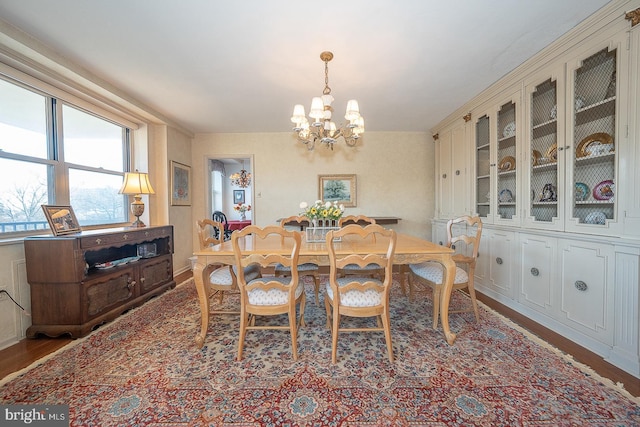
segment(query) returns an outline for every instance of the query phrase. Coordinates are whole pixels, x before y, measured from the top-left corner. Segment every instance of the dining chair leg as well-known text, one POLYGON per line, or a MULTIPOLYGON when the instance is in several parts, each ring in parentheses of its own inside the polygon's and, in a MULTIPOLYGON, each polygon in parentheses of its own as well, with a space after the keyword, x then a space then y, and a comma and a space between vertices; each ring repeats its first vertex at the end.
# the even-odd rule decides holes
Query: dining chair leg
POLYGON ((306 304, 306 298, 303 292, 300 302, 299 309, 300 310, 299 323, 298 322, 299 327, 303 327, 306 326, 304 316, 306 304))
POLYGON ((413 274, 410 272, 409 271, 408 277, 409 297, 409 301, 413 303, 414 301, 414 293, 413 274))
POLYGON ((394 359, 392 342, 390 326, 390 320, 389 313, 388 311, 381 316, 384 329, 385 338, 387 346, 388 356, 390 362, 393 363, 394 359))
POLYGON ((437 329, 439 320, 440 307, 441 287, 436 285, 433 289, 433 329, 437 329))
POLYGON ((327 329, 331 329, 332 315, 332 309, 331 305, 329 301, 329 295, 325 296, 325 300, 326 320, 326 325, 327 329))
POLYGON ((296 314, 296 305, 294 304, 291 310, 290 308, 288 315, 289 319, 289 326, 291 338, 292 346, 292 352, 294 361, 297 361, 298 357, 297 338, 296 314))
POLYGON ((319 295, 320 283, 320 279, 318 274, 314 274, 313 277, 315 289, 315 297, 316 305, 319 305, 319 295))
POLYGON ((405 286, 405 280, 408 275, 408 265, 402 264, 400 265, 399 266, 399 281, 401 289, 403 296, 407 296, 407 294, 405 286))
POLYGON ((475 290, 473 285, 469 285, 468 288, 469 295, 471 299, 472 304, 476 320, 476 322, 479 322, 480 320, 479 316, 479 312, 477 303, 475 290))
POLYGON ((334 307, 333 313, 332 336, 332 363, 335 364, 337 360, 337 351, 338 335, 339 323, 340 317, 338 312, 337 307, 334 307))
POLYGON ((246 329, 248 320, 248 315, 243 310, 240 317, 240 329, 239 334, 238 351, 238 355, 237 359, 238 361, 242 360, 243 352, 244 341, 246 333, 246 329))

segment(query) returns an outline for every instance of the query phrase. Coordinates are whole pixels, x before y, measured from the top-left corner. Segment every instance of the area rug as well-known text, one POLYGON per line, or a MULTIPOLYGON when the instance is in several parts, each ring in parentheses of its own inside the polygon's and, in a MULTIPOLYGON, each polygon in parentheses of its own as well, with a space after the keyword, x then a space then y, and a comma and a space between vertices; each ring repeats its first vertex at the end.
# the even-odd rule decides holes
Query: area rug
MULTIPOLYGON (((315 303, 311 281, 307 283, 306 326, 299 335, 299 361, 293 362, 288 331, 248 331, 243 361, 236 361, 239 317, 231 315, 213 315, 204 348, 197 349, 193 338, 199 329, 199 308, 192 279, 62 349, 45 360, 4 381, 0 389, 1 404, 68 404, 71 426, 503 426, 640 426, 640 401, 534 339, 483 305, 479 324, 471 314, 451 315, 451 329, 459 335, 454 345, 447 344, 440 329, 431 329, 431 299, 426 293, 411 304, 395 285, 392 294, 392 332, 396 362, 389 363, 382 333, 347 333, 339 337, 338 364, 331 364, 330 333, 326 328, 324 305, 315 303)), ((469 302, 466 296, 456 294, 452 300, 452 308, 469 302)), ((225 299, 226 307, 239 303, 236 295, 225 299)))

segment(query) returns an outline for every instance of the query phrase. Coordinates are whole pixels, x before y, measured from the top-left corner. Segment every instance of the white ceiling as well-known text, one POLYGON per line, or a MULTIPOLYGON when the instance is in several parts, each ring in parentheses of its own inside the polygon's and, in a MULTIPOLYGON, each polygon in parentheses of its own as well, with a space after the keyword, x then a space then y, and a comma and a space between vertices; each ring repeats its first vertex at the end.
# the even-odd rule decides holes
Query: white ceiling
POLYGON ((609 2, 605 0, 329 0, 319 1, 281 0, 0 0, 0 18, 43 42, 48 47, 194 133, 209 132, 289 132, 293 104, 303 103, 307 111, 312 97, 320 95, 324 86, 324 66, 318 55, 328 49, 336 55, 329 65, 329 82, 335 101, 335 117, 342 118, 348 99, 357 98, 368 131, 426 131, 477 94, 609 2))

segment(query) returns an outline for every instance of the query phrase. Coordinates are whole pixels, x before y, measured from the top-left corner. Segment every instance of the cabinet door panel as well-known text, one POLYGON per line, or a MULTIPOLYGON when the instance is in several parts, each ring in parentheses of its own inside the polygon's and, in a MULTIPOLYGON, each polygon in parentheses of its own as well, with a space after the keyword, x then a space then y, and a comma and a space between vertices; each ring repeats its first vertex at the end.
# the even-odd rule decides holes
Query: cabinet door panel
POLYGON ((513 242, 514 236, 512 232, 506 232, 499 230, 493 230, 489 236, 490 256, 489 264, 490 286, 496 291, 505 296, 512 297, 512 268, 514 259, 513 242))
POLYGON ((92 281, 86 283, 86 321, 100 314, 120 305, 124 302, 134 297, 134 290, 135 284, 133 267, 120 270, 112 275, 102 276, 92 281))
POLYGON ((521 290, 520 301, 525 304, 539 311, 546 312, 551 312, 553 308, 553 277, 555 277, 557 244, 556 239, 534 236, 521 235, 520 240, 520 264, 521 290))
POLYGON ((609 246, 592 244, 584 242, 573 242, 563 241, 561 245, 561 316, 564 322, 588 335, 598 338, 602 341, 609 343, 611 334, 608 330, 612 329, 612 312, 610 308, 613 301, 612 288, 612 271, 610 267, 613 262, 613 251, 609 246))
POLYGON ((453 212, 453 216, 457 217, 465 214, 471 210, 467 207, 469 202, 468 197, 467 164, 468 153, 466 124, 453 129, 452 134, 451 170, 452 192, 450 196, 453 202, 452 208, 453 212))
POLYGON ((437 178, 438 187, 439 217, 445 219, 450 218, 453 214, 453 204, 452 189, 453 183, 451 170, 452 132, 450 130, 442 132, 439 136, 437 144, 438 152, 438 171, 439 175, 437 178))
POLYGON ((173 275, 172 270, 172 262, 170 256, 164 256, 145 261, 140 268, 140 294, 144 294, 157 287, 171 280, 173 275))

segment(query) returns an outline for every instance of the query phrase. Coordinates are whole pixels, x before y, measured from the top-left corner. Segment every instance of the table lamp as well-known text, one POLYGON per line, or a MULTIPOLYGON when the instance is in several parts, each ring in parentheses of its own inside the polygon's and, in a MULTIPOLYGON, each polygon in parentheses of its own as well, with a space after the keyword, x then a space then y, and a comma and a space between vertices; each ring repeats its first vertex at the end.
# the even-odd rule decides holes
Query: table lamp
POLYGON ((144 204, 141 199, 142 194, 155 194, 155 192, 150 184, 148 174, 146 173, 141 173, 137 170, 134 172, 129 172, 125 173, 123 184, 118 194, 130 195, 134 195, 134 200, 130 205, 132 214, 137 218, 131 225, 131 227, 136 228, 144 227, 146 226, 139 218, 144 212, 144 204))

